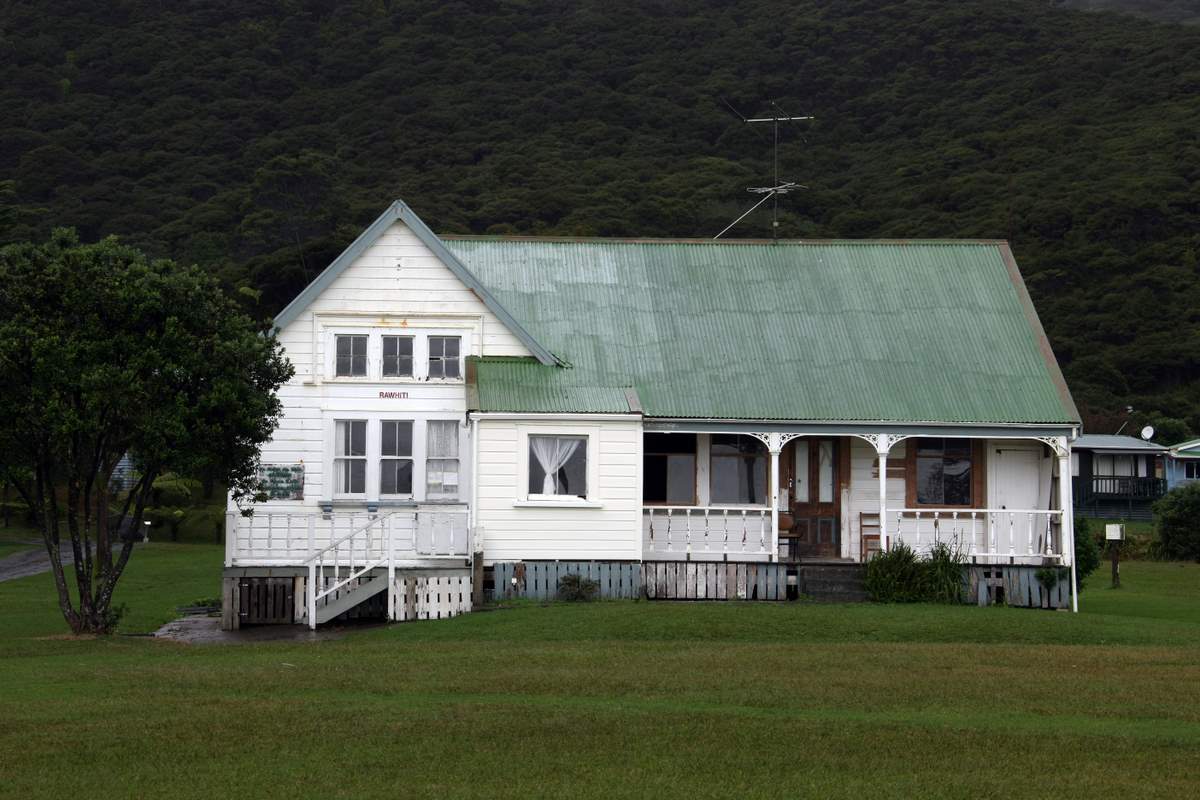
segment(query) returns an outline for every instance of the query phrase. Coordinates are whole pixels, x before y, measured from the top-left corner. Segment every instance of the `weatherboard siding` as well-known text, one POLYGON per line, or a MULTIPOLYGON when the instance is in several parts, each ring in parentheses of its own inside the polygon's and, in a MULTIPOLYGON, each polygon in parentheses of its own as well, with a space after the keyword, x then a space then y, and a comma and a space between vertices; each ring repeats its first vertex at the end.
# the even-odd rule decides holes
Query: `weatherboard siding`
MULTIPOLYGON (((462 358, 470 355, 529 356, 529 351, 500 321, 402 222, 396 222, 352 263, 327 288, 277 335, 297 374, 278 392, 284 411, 272 439, 263 447, 261 459, 264 464, 304 464, 305 473, 303 500, 273 501, 256 506, 261 513, 276 511, 316 512, 318 502, 333 497, 328 479, 332 463, 332 432, 334 420, 353 418, 414 420, 414 495, 421 500, 424 486, 424 423, 431 419, 457 419, 463 426, 460 441, 460 501, 470 499, 470 444, 465 426, 466 392, 465 382, 390 378, 333 378, 330 351, 334 331, 362 332, 422 336, 446 334, 462 336, 462 358)), ((369 490, 367 498, 373 500, 378 494, 369 490)))
MULTIPOLYGON (((847 533, 842 540, 842 557, 859 559, 861 551, 861 513, 879 514, 879 488, 877 454, 874 446, 861 439, 853 437, 847 440, 850 444, 850 467, 851 471, 847 502, 843 503, 843 515, 842 530, 847 533)), ((889 507, 899 508, 904 506, 906 488, 904 474, 904 466, 906 454, 906 442, 901 442, 892 447, 888 457, 888 469, 887 492, 889 507)))
POLYGON ((599 507, 531 507, 519 505, 523 496, 521 460, 529 457, 522 444, 522 428, 531 433, 572 424, 561 419, 547 418, 546 423, 480 418, 477 429, 478 443, 476 524, 482 528, 486 563, 531 560, 635 560, 641 558, 641 508, 640 459, 642 434, 640 420, 587 421, 579 424, 599 435, 595 451, 599 507))

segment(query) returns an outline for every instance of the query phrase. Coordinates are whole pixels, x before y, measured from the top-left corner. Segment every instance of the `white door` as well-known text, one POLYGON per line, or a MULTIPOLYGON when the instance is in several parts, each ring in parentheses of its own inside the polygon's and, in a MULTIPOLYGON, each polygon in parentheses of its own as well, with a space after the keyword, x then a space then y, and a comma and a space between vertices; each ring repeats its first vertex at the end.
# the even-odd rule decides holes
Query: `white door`
MULTIPOLYGON (((1029 511, 1038 508, 1040 462, 1042 454, 1039 450, 998 447, 993 446, 989 454, 993 460, 991 474, 993 480, 992 507, 997 509, 1029 511)), ((997 550, 1020 554, 1032 553, 1041 545, 1044 535, 1040 529, 1045 517, 1034 515, 1005 513, 1001 511, 996 516, 995 525, 997 550)))
POLYGON ((1014 449, 999 447, 993 449, 994 467, 992 474, 994 482, 993 507, 1004 509, 1036 509, 1038 505, 1041 452, 1035 449, 1014 449))

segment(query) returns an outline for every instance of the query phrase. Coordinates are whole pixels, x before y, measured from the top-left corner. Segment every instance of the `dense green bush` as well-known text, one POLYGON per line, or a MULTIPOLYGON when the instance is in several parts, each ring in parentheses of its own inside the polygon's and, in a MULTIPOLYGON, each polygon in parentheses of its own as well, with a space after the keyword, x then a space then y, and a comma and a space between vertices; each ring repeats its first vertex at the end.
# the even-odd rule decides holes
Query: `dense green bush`
POLYGON ((929 582, 927 568, 910 546, 900 541, 885 551, 878 552, 867 564, 865 586, 872 599, 878 602, 919 602, 929 599, 929 582))
POLYGON ((568 602, 586 602, 595 599, 599 589, 598 582, 573 573, 562 576, 559 581, 558 596, 560 600, 568 602))
POLYGON ((1183 559, 1200 561, 1200 484, 1192 484, 1174 489, 1156 502, 1153 508, 1158 539, 1158 550, 1162 557, 1173 559, 1183 559))
POLYGON ((962 602, 965 589, 963 566, 966 559, 958 543, 950 543, 939 541, 932 546, 928 559, 924 563, 927 575, 927 586, 928 598, 934 602, 947 603, 955 603, 962 602))
POLYGON ((1081 591, 1084 585, 1084 581, 1099 565, 1101 561, 1101 548, 1097 537, 1100 533, 1092 531, 1088 519, 1076 516, 1074 532, 1075 544, 1074 553, 1076 569, 1076 578, 1077 590, 1081 591))
POLYGON ((202 496, 202 486, 199 480, 180 477, 173 474, 166 474, 154 481, 152 498, 155 506, 188 507, 200 500, 202 496))

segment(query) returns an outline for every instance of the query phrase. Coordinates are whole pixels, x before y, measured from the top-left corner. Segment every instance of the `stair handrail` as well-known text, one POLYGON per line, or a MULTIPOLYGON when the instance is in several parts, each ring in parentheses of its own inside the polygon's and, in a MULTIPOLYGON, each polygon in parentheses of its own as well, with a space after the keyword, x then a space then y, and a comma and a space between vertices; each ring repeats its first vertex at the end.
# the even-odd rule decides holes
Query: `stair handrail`
POLYGON ((350 539, 364 532, 380 522, 393 516, 396 512, 389 512, 384 514, 376 514, 371 517, 368 522, 335 540, 323 548, 314 552, 304 563, 307 565, 311 565, 319 558, 323 556, 326 552, 339 546, 350 539))
POLYGON ((307 595, 308 623, 312 629, 316 626, 316 602, 326 597, 385 563, 391 564, 393 556, 390 527, 384 527, 385 536, 383 557, 367 562, 365 546, 364 548, 364 564, 360 569, 355 570, 352 545, 348 566, 349 574, 344 578, 339 579, 335 560, 335 582, 321 591, 316 589, 318 573, 324 573, 324 558, 329 551, 337 548, 393 516, 394 512, 374 516, 365 524, 338 538, 317 552, 305 562, 308 568, 307 595))

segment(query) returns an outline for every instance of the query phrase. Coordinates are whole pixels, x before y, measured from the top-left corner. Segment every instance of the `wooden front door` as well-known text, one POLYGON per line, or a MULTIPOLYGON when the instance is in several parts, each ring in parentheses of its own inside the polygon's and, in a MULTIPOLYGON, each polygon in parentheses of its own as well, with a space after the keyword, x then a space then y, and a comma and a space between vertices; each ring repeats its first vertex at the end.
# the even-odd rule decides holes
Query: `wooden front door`
POLYGON ((780 517, 780 557, 785 560, 795 560, 807 557, 837 557, 840 553, 838 523, 840 515, 840 501, 838 488, 838 440, 830 438, 801 437, 793 440, 783 450, 780 457, 781 499, 788 498, 780 517))

